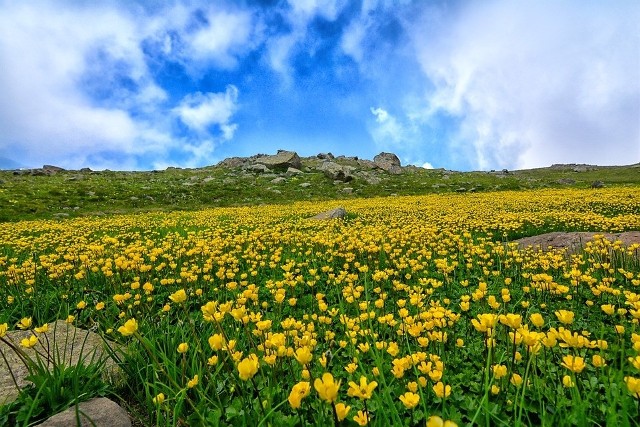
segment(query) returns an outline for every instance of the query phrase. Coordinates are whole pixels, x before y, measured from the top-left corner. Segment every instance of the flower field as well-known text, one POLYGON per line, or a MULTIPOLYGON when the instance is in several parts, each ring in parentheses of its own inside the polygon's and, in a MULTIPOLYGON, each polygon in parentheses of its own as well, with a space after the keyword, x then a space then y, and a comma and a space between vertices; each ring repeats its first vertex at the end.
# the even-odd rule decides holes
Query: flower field
POLYGON ((13 329, 33 329, 33 338, 23 346, 37 344, 37 326, 62 318, 80 327, 96 329, 108 339, 123 343, 122 362, 128 386, 114 391, 147 415, 141 420, 150 425, 429 425, 636 425, 640 420, 638 406, 640 394, 640 245, 625 247, 597 236, 578 254, 518 247, 512 240, 549 231, 619 231, 640 229, 640 188, 632 187, 596 190, 555 190, 361 199, 341 202, 349 213, 345 220, 315 221, 306 218, 336 206, 336 202, 297 203, 285 206, 264 206, 0 224, 0 336, 13 329))

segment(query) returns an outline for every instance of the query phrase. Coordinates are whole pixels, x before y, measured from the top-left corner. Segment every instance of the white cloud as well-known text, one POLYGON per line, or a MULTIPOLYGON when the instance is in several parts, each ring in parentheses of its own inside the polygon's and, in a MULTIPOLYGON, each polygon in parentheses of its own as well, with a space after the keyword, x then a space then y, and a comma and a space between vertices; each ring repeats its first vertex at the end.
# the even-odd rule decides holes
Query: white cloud
POLYGON ((399 118, 391 114, 386 110, 379 107, 375 108, 371 107, 370 111, 375 117, 375 124, 369 127, 369 132, 377 148, 385 150, 392 150, 407 153, 416 147, 419 142, 419 130, 414 122, 409 118, 399 118))
POLYGON ((427 101, 426 116, 452 115, 462 122, 452 148, 474 157, 476 166, 484 169, 503 167, 534 167, 563 162, 614 164, 632 163, 640 159, 640 37, 637 24, 640 20, 640 6, 633 2, 598 3, 594 2, 528 2, 508 3, 494 1, 469 4, 441 25, 437 34, 425 27, 424 22, 435 19, 431 10, 412 24, 411 35, 423 72, 435 86, 427 101))
POLYGON ((185 124, 194 130, 200 133, 207 133, 210 126, 217 125, 220 127, 225 139, 231 139, 238 125, 229 122, 237 108, 238 89, 235 86, 229 85, 224 93, 196 93, 187 95, 173 111, 180 119, 185 124))
POLYGON ((432 164, 428 162, 424 162, 421 166, 422 168, 427 169, 434 169, 433 165, 432 164))
POLYGON ((212 153, 212 141, 232 139, 236 126, 229 119, 236 110, 237 89, 230 87, 225 93, 201 95, 202 99, 183 100, 183 121, 200 132, 191 139, 173 133, 170 98, 148 69, 144 42, 158 38, 162 41, 160 52, 176 57, 189 52, 193 61, 211 61, 227 66, 233 62, 233 56, 247 41, 251 17, 243 12, 208 11, 209 24, 193 32, 187 32, 186 23, 196 7, 176 5, 156 15, 136 8, 105 6, 71 2, 41 2, 37 4, 18 2, 3 2, 0 17, 0 122, 0 156, 13 158, 31 166, 51 163, 70 168, 88 167, 119 169, 136 169, 169 159, 170 153, 182 153, 186 163, 212 153), (219 125, 219 136, 212 135, 203 130, 209 124, 219 125), (171 34, 183 43, 174 47, 171 34))

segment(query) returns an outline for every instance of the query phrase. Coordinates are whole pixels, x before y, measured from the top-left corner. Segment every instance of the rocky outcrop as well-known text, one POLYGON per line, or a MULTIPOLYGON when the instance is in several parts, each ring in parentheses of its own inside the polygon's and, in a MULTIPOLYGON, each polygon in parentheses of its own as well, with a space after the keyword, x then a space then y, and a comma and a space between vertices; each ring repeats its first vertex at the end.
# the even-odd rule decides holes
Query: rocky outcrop
POLYGON ((301 159, 296 152, 281 150, 279 150, 277 154, 272 156, 267 156, 261 157, 255 160, 256 164, 257 163, 263 164, 271 169, 277 169, 286 170, 290 167, 297 169, 301 169, 302 167, 301 159))
POLYGON ((401 164, 399 158, 395 154, 391 153, 382 152, 374 157, 373 161, 376 166, 392 174, 401 174, 402 172, 401 164))
POLYGON ((320 166, 320 170, 324 173, 324 175, 330 179, 345 182, 350 182, 353 178, 351 172, 351 168, 337 164, 334 162, 326 161, 320 166))
MULTIPOLYGON (((39 341, 33 349, 23 349, 25 353, 35 360, 36 351, 45 357, 68 366, 72 366, 81 362, 86 364, 103 358, 107 359, 105 373, 105 380, 115 383, 122 381, 122 373, 113 360, 108 357, 109 352, 107 345, 114 351, 117 345, 113 343, 107 344, 98 334, 75 327, 61 320, 48 324, 48 331, 39 335, 39 341)), ((26 378, 29 374, 28 369, 16 353, 4 342, 0 342, 0 350, 4 355, 6 359, 0 358, 0 405, 14 401, 18 394, 13 378, 21 388, 29 384, 26 378)), ((25 331, 18 330, 7 332, 4 338, 15 346, 20 348, 20 341, 31 336, 33 331, 25 331)), ((46 358, 42 361, 46 363, 46 358)))
POLYGON ((62 412, 51 417, 37 426, 42 427, 67 427, 71 426, 86 427, 131 427, 132 423, 126 411, 116 403, 106 398, 103 397, 99 398, 95 398, 85 402, 79 403, 77 408, 73 406, 62 412))
POLYGON ((344 218, 347 214, 346 210, 342 207, 339 207, 334 209, 320 213, 312 217, 311 218, 311 219, 318 220, 325 220, 339 218, 344 218))

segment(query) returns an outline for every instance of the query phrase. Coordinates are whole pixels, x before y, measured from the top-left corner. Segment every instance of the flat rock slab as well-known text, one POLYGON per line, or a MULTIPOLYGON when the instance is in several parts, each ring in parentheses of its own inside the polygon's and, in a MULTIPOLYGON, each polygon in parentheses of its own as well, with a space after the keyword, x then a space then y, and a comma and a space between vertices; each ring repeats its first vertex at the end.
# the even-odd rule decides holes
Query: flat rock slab
POLYGON ((584 247, 587 242, 592 241, 595 235, 601 235, 610 242, 621 241, 624 246, 630 246, 634 244, 640 244, 640 231, 628 231, 630 232, 616 233, 578 232, 555 232, 538 235, 515 240, 522 249, 530 246, 540 248, 544 250, 550 249, 560 249, 567 248, 569 252, 574 252, 584 247))
POLYGON ((37 426, 42 427, 69 427, 73 426, 82 427, 131 427, 131 421, 126 411, 116 403, 106 398, 95 398, 85 402, 78 404, 77 412, 75 406, 71 407, 64 411, 49 418, 45 421, 37 426))
MULTIPOLYGON (((110 358, 107 345, 100 335, 93 332, 74 327, 61 319, 53 323, 50 323, 48 332, 41 334, 36 334, 39 338, 38 343, 31 350, 20 347, 20 341, 32 335, 32 331, 28 330, 24 331, 18 330, 8 332, 4 338, 16 347, 21 348, 33 361, 39 356, 44 362, 47 356, 56 362, 69 366, 76 365, 80 361, 88 365, 92 360, 96 362, 102 358, 106 359, 106 368, 104 372, 104 380, 116 383, 123 380, 123 374, 115 362, 110 358)), ((29 371, 17 354, 5 343, 0 341, 0 350, 5 358, 0 357, 0 405, 10 403, 17 398, 19 392, 13 379, 21 389, 30 383, 25 379, 29 375, 29 371)), ((110 342, 109 346, 116 351, 118 345, 110 342)))

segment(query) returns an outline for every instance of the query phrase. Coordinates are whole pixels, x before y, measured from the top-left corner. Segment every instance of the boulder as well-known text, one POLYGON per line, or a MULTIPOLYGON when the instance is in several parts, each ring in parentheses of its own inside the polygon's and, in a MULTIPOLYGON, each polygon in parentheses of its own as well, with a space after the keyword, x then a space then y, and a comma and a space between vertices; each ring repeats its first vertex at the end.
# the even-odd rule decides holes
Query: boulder
POLYGON ((311 218, 311 219, 318 220, 323 220, 339 218, 344 218, 347 214, 346 210, 342 207, 339 207, 334 209, 320 213, 312 217, 311 218))
POLYGON ((125 410, 117 404, 109 399, 101 397, 77 404, 77 413, 75 405, 64 411, 53 416, 37 426, 42 427, 67 427, 71 426, 86 427, 131 427, 132 424, 129 416, 125 410), (77 414, 80 418, 78 424, 77 414))
POLYGON ((64 171, 66 170, 64 168, 52 165, 43 165, 42 169, 45 171, 47 171, 52 174, 53 174, 64 171))
MULTIPOLYGON (((610 242, 619 241, 626 247, 633 245, 640 245, 640 231, 627 231, 629 232, 615 233, 577 232, 552 232, 534 236, 514 240, 520 248, 534 247, 544 250, 555 249, 567 249, 568 253, 574 253, 576 252, 594 240, 594 236, 599 235, 610 242)), ((640 253, 636 250, 636 256, 640 256, 640 253)))
POLYGON ((334 158, 333 154, 329 152, 330 153, 320 153, 316 156, 318 159, 325 160, 333 160, 334 158))
POLYGON ((247 163, 247 159, 242 157, 231 157, 223 160, 219 162, 216 166, 217 167, 231 168, 232 169, 239 168, 245 166, 247 163))
POLYGON ((337 164, 337 163, 328 161, 330 162, 325 162, 320 166, 320 170, 324 173, 325 176, 330 179, 345 182, 351 181, 354 178, 351 174, 351 168, 337 164))
POLYGON ((283 182, 286 182, 286 179, 283 177, 277 177, 273 179, 270 182, 274 184, 279 184, 283 182))
POLYGON ((570 185, 575 184, 575 180, 568 178, 562 178, 556 181, 559 184, 566 185, 570 185))
MULTIPOLYGON (((61 319, 48 325, 49 331, 39 335, 39 341, 33 349, 23 349, 25 353, 35 360, 36 352, 68 366, 76 365, 80 362, 87 364, 102 358, 106 358, 106 368, 104 372, 104 379, 113 383, 120 383, 123 379, 123 373, 109 356, 109 351, 117 351, 117 344, 104 341, 100 335, 93 332, 74 327, 61 319)), ((12 402, 18 394, 13 377, 16 381, 19 388, 28 385, 27 377, 29 373, 27 368, 17 354, 5 342, 0 342, 0 350, 4 355, 6 359, 0 358, 0 405, 12 402)), ((4 338, 16 347, 20 347, 20 341, 32 335, 32 331, 15 330, 7 332, 4 338)))
POLYGON ((266 165, 259 163, 257 163, 252 165, 247 169, 250 171, 260 173, 265 173, 270 171, 268 167, 266 165))
POLYGON ((277 169, 285 170, 291 167, 298 169, 302 168, 301 160, 297 153, 291 151, 279 150, 277 154, 272 156, 267 156, 261 157, 255 160, 256 163, 262 164, 270 168, 277 169))
POLYGON ((286 172, 287 175, 296 175, 304 173, 300 170, 292 167, 289 167, 286 172))
POLYGON ((374 157, 373 161, 376 166, 390 173, 395 174, 401 174, 402 172, 401 164, 399 158, 395 154, 391 153, 382 152, 374 157))
POLYGON ((605 186, 603 181, 597 180, 591 184, 591 188, 603 188, 605 186))

